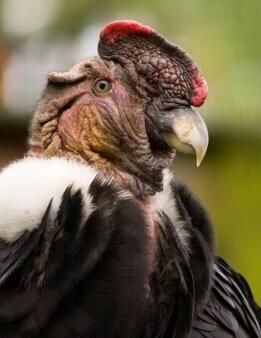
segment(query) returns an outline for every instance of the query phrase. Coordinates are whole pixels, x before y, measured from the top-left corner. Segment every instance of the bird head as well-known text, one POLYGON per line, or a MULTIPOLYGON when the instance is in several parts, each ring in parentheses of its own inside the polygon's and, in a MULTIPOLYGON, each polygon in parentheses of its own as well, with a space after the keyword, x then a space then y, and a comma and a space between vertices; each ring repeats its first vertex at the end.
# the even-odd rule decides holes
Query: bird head
POLYGON ((30 153, 42 156, 72 156, 97 168, 105 174, 116 176, 120 182, 138 194, 143 195, 152 194, 162 189, 162 172, 170 163, 176 150, 187 153, 195 153, 198 166, 205 155, 208 144, 208 134, 206 126, 200 115, 190 107, 203 105, 207 95, 207 85, 198 67, 187 53, 179 47, 169 42, 149 27, 133 21, 115 21, 106 25, 101 32, 98 47, 99 57, 88 58, 79 63, 66 72, 51 72, 48 77, 48 84, 38 104, 31 127, 30 153))

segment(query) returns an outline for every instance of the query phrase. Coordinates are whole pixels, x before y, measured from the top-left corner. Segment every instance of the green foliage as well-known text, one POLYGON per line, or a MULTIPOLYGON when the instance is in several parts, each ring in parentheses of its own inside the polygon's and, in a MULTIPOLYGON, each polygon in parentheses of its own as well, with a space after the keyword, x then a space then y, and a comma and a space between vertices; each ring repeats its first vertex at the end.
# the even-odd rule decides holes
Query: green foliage
POLYGON ((209 85, 209 98, 202 110, 208 124, 215 133, 211 140, 210 150, 201 168, 196 169, 187 158, 179 157, 174 165, 179 177, 189 184, 202 199, 210 213, 217 229, 219 251, 233 266, 244 274, 253 288, 257 300, 261 301, 260 224, 261 158, 260 154, 261 144, 261 116, 260 105, 261 71, 260 63, 261 55, 260 33, 261 29, 261 0, 192 0, 188 1, 180 0, 106 0, 58 0, 60 4, 54 19, 39 38, 45 37, 50 40, 59 38, 74 39, 85 28, 94 24, 101 27, 106 22, 116 19, 136 19, 153 26, 170 40, 175 42, 190 52, 200 65, 209 85))
POLYGON ((136 19, 153 26, 170 40, 179 44, 189 51, 202 67, 203 72, 208 81, 210 90, 209 100, 203 110, 208 120, 208 124, 216 126, 216 123, 223 128, 235 128, 244 130, 254 130, 258 133, 261 123, 261 116, 259 106, 259 89, 261 85, 260 66, 261 50, 260 37, 261 23, 260 19, 261 7, 261 0, 255 0, 246 1, 240 0, 219 1, 209 0, 193 0, 189 1, 177 0, 167 0, 163 1, 153 0, 112 0, 108 1, 82 0, 69 1, 61 0, 62 4, 57 12, 56 19, 51 25, 47 33, 51 39, 59 35, 72 38, 88 25, 94 24, 101 25, 114 19, 136 19))
POLYGON ((261 298, 260 229, 261 224, 260 217, 260 201, 261 182, 260 178, 261 166, 261 159, 260 155, 261 141, 250 136, 243 138, 230 132, 230 135, 222 134, 212 136, 209 151, 202 165, 199 169, 193 168, 193 164, 189 158, 178 155, 174 166, 174 170, 178 178, 186 182, 201 199, 208 211, 215 226, 218 240, 217 247, 218 253, 224 257, 237 270, 243 274, 250 284, 257 301, 261 303, 261 298))

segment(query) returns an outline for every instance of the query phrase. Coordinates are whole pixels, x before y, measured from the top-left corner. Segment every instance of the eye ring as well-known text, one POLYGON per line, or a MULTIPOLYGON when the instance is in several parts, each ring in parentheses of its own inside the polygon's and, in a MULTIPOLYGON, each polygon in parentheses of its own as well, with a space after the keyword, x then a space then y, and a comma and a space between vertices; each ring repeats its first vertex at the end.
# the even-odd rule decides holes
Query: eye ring
POLYGON ((111 83, 108 79, 100 78, 98 79, 96 79, 93 84, 93 90, 96 94, 100 94, 99 95, 108 93, 111 89, 112 87, 111 83))

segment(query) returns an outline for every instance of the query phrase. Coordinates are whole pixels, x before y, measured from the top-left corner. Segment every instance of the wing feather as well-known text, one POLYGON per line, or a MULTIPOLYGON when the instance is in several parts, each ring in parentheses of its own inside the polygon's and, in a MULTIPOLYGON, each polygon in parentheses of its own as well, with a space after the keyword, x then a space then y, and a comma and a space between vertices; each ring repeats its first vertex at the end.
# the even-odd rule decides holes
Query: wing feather
POLYGON ((199 313, 194 322, 192 337, 213 337, 218 338, 222 337, 255 338, 253 337, 260 338, 261 336, 259 310, 258 306, 254 302, 252 294, 246 282, 243 277, 231 269, 225 261, 220 258, 217 258, 214 264, 214 269, 215 273, 214 277, 214 281, 209 301, 203 312, 199 313), (210 335, 206 335, 207 331, 210 335))

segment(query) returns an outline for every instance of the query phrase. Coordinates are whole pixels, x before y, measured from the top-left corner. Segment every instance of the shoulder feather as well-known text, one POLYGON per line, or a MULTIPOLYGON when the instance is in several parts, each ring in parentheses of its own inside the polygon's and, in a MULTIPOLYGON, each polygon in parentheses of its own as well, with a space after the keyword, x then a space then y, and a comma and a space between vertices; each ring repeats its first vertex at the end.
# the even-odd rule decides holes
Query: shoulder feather
POLYGON ((13 241, 20 237, 25 231, 31 231, 38 226, 49 203, 52 199, 52 207, 50 213, 54 217, 60 205, 62 196, 66 189, 71 186, 73 191, 83 190, 83 200, 85 204, 84 210, 87 217, 92 210, 92 199, 88 191, 90 185, 97 173, 92 167, 81 164, 75 161, 62 158, 54 157, 49 159, 41 158, 27 157, 19 161, 13 163, 0 172, 0 238, 9 242, 13 241))

